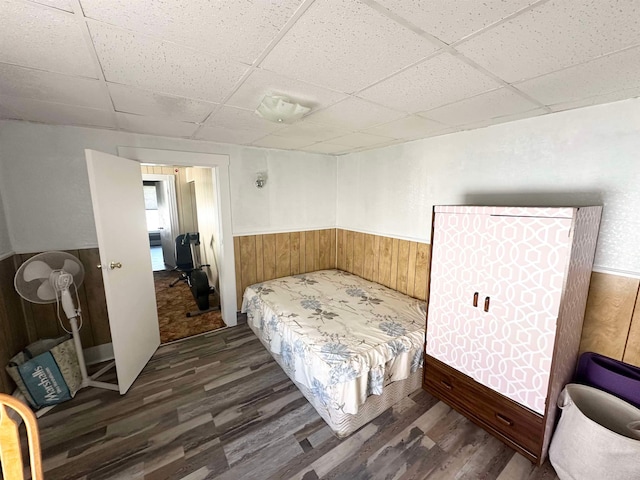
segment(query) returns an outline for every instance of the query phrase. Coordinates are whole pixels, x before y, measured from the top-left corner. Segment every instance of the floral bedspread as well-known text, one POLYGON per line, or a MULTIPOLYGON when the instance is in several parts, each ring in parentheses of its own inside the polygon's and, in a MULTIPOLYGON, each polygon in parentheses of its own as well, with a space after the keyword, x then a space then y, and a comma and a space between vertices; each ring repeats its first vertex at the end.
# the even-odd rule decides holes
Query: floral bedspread
POLYGON ((426 308, 424 302, 351 274, 337 270, 325 270, 267 281, 247 287, 244 294, 242 311, 247 312, 249 326, 275 354, 280 355, 289 376, 304 385, 325 405, 354 415, 370 394, 380 395, 387 384, 404 379, 422 366, 426 308))

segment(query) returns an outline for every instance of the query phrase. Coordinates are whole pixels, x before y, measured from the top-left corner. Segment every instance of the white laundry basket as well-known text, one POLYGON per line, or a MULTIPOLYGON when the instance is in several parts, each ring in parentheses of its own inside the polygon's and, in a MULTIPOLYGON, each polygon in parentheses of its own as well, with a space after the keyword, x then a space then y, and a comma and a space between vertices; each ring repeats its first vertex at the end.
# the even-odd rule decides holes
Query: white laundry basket
POLYGON ((603 391, 584 385, 570 384, 565 387, 558 400, 558 405, 563 411, 549 449, 549 459, 561 480, 640 480, 640 410, 620 399, 603 391))

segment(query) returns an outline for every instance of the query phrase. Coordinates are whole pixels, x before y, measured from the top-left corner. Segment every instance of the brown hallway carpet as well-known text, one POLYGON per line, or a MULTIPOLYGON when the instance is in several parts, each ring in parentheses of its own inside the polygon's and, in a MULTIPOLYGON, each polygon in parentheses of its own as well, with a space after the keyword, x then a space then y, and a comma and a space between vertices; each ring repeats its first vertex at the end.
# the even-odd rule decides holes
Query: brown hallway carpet
MULTIPOLYGON (((169 287, 170 283, 179 276, 179 272, 163 271, 153 272, 155 285, 161 343, 164 343, 218 329, 226 326, 222 319, 220 311, 210 312, 193 317, 187 317, 186 312, 197 312, 198 308, 187 284, 182 281, 178 283, 173 287, 169 287)), ((217 305, 217 296, 213 294, 210 298, 211 305, 217 305)))

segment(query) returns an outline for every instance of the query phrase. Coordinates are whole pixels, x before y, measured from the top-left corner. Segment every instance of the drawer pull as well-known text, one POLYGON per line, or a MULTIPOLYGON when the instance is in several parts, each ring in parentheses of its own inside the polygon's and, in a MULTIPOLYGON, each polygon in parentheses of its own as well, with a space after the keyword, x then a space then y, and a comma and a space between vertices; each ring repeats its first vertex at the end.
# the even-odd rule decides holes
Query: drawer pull
POLYGON ((499 421, 508 426, 513 426, 513 421, 506 417, 498 413, 496 413, 495 416, 499 421))
POLYGON ((453 388, 453 386, 449 383, 444 380, 441 380, 440 383, 448 390, 452 390, 453 388))
POLYGON ((477 292, 475 292, 473 296, 473 306, 476 307, 478 306, 478 301, 479 293, 477 292))
POLYGON ((490 297, 486 297, 484 303, 484 311, 487 312, 489 311, 490 299, 490 297))

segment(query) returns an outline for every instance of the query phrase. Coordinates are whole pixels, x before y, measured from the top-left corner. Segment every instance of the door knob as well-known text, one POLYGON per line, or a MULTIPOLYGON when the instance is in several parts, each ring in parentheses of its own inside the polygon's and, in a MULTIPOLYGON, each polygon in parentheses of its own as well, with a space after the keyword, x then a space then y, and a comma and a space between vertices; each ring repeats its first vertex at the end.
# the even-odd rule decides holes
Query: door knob
POLYGON ((113 269, 118 268, 122 268, 122 264, 120 262, 116 262, 112 261, 109 265, 109 268, 113 270, 113 269))

